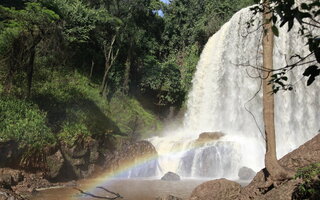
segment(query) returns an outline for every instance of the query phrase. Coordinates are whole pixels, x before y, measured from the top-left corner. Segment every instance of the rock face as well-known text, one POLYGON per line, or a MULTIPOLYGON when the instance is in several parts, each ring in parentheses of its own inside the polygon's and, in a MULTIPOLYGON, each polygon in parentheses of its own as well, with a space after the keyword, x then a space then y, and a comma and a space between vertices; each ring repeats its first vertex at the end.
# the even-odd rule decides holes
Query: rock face
MULTIPOLYGON (((263 169, 256 175, 251 183, 247 186, 242 189, 241 194, 238 199, 245 200, 250 199, 254 199, 265 200, 270 199, 287 200, 292 199, 292 195, 299 182, 299 179, 293 179, 286 182, 279 184, 276 188, 272 185, 267 188, 263 188, 266 184, 265 180, 268 175, 267 170, 263 169)), ((310 165, 310 164, 320 162, 320 133, 318 135, 295 150, 281 158, 279 162, 284 167, 295 171, 300 168, 310 165)))
POLYGON ((49 178, 55 180, 62 180, 64 179, 69 180, 83 178, 87 177, 93 173, 98 162, 100 156, 99 151, 99 142, 94 139, 90 139, 89 141, 81 142, 71 148, 66 145, 62 145, 60 150, 53 154, 47 162, 50 169, 49 178))
POLYGON ((228 179, 217 179, 219 180, 214 180, 203 183, 195 188, 192 193, 190 199, 191 200, 236 200, 239 194, 241 189, 241 185, 235 182, 227 180, 228 179))
MULTIPOLYGON (((71 147, 63 143, 54 147, 51 147, 45 150, 45 160, 38 165, 43 168, 35 168, 32 173, 25 171, 20 162, 22 158, 23 152, 15 142, 11 142, 0 143, 0 188, 7 190, 11 193, 24 196, 28 196, 40 188, 45 188, 59 185, 59 183, 51 183, 54 182, 69 181, 87 177, 93 175, 94 171, 105 170, 117 170, 121 167, 126 166, 127 163, 141 163, 140 159, 157 157, 157 153, 153 145, 147 141, 131 142, 124 138, 105 137, 104 139, 94 139, 90 138, 83 141, 78 141, 75 145, 71 147)), ((153 176, 157 169, 152 165, 144 170, 137 170, 137 176, 153 176)), ((5 199, 15 199, 6 193, 0 191, 0 200, 5 199)), ((77 183, 71 182, 70 185, 73 186, 77 183)), ((69 184, 64 185, 69 187, 69 184)))
POLYGON ((167 172, 161 179, 161 180, 168 181, 178 181, 180 180, 180 176, 178 174, 171 172, 167 172))
MULTIPOLYGON (((54 147, 51 147, 45 150, 45 162, 39 164, 40 167, 32 169, 35 171, 44 172, 44 178, 54 182, 76 180, 81 178, 85 178, 91 175, 98 169, 108 169, 115 170, 127 163, 137 162, 138 164, 140 158, 157 157, 157 152, 151 143, 146 141, 131 142, 126 139, 121 139, 109 137, 98 139, 89 138, 84 141, 79 141, 71 147, 63 143, 54 147)), ((20 165, 23 155, 23 151, 16 142, 12 141, 0 143, 0 168, 13 168, 23 170, 25 167, 20 165)), ((0 184, 9 188, 15 185, 15 183, 10 175, 2 175, 0 178, 0 184)), ((155 175, 156 168, 151 166, 145 170, 140 170, 136 176, 150 176, 155 175)))
MULTIPOLYGON (((121 145, 122 147, 117 151, 111 154, 108 154, 107 158, 105 162, 105 167, 107 170, 114 171, 118 169, 123 166, 141 164, 141 159, 147 160, 150 158, 157 158, 157 152, 154 146, 150 142, 146 141, 139 141, 137 142, 125 142, 121 145)), ((157 165, 157 161, 154 159, 150 159, 144 166, 143 170, 136 169, 138 170, 133 169, 131 172, 131 177, 148 177, 156 175, 157 165)))
POLYGON ((242 180, 249 180, 253 179, 256 174, 256 172, 255 172, 250 168, 246 167, 242 167, 242 169, 241 167, 238 173, 239 178, 242 180))

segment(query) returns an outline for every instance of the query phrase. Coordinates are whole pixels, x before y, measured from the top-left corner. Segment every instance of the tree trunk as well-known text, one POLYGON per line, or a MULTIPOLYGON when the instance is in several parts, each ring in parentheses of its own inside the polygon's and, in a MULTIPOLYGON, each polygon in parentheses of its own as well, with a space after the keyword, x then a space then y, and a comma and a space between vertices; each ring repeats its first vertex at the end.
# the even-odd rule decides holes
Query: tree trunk
POLYGON ((16 71, 15 66, 14 67, 11 63, 9 67, 10 67, 8 74, 6 76, 4 84, 4 88, 3 93, 6 95, 10 94, 11 92, 12 87, 13 83, 13 79, 15 72, 16 71))
POLYGON ((22 41, 20 40, 23 40, 19 38, 15 40, 14 40, 10 54, 9 52, 8 64, 9 70, 6 76, 4 84, 4 88, 3 93, 7 95, 10 94, 13 87, 13 82, 14 78, 19 66, 21 65, 23 47, 22 41))
POLYGON ((269 84, 271 79, 273 67, 273 55, 274 35, 272 31, 272 24, 271 20, 272 14, 270 11, 270 4, 269 0, 264 0, 263 4, 264 8, 263 19, 264 23, 263 47, 263 94, 263 113, 264 123, 266 142, 266 147, 265 162, 266 168, 270 175, 272 180, 274 181, 287 179, 293 177, 289 170, 285 170, 279 163, 276 156, 276 139, 275 135, 274 112, 274 99, 272 84, 269 84))
POLYGON ((34 69, 34 62, 35 56, 36 50, 35 52, 35 48, 34 46, 31 50, 30 48, 30 56, 28 65, 28 69, 27 76, 28 82, 27 87, 28 85, 27 92, 27 98, 30 98, 31 96, 31 92, 32 84, 34 69))
POLYGON ((118 52, 118 50, 116 54, 117 55, 113 55, 113 46, 115 42, 116 38, 116 33, 112 38, 110 46, 108 52, 107 48, 106 43, 103 48, 105 60, 105 67, 103 79, 101 84, 101 88, 100 93, 104 96, 105 96, 106 90, 107 79, 109 71, 113 63, 117 56, 118 52))
POLYGON ((92 79, 93 71, 95 63, 94 64, 94 59, 92 59, 90 72, 89 77, 90 81, 92 79))
MULTIPOLYGON (((31 47, 29 49, 30 54, 27 66, 27 98, 30 98, 31 96, 32 83, 34 71, 34 63, 36 51, 37 44, 38 45, 42 39, 42 37, 39 33, 33 40, 31 47)), ((31 34, 33 37, 33 32, 31 34)))
POLYGON ((129 81, 130 77, 131 63, 131 56, 132 52, 131 54, 132 48, 132 40, 130 43, 130 46, 128 50, 128 53, 125 65, 124 81, 123 84, 123 92, 124 94, 128 94, 129 90, 129 81))

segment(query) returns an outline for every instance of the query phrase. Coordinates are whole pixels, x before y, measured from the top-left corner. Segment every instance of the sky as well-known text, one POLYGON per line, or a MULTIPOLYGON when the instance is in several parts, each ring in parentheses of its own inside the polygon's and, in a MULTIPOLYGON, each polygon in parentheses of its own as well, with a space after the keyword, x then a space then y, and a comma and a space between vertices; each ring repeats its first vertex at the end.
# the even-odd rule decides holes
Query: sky
POLYGON ((163 2, 167 4, 169 3, 169 0, 160 0, 163 2))
MULTIPOLYGON (((161 9, 160 11, 159 9, 158 14, 163 17, 163 13, 161 9)), ((169 0, 160 0, 163 2, 167 4, 169 4, 169 0)))

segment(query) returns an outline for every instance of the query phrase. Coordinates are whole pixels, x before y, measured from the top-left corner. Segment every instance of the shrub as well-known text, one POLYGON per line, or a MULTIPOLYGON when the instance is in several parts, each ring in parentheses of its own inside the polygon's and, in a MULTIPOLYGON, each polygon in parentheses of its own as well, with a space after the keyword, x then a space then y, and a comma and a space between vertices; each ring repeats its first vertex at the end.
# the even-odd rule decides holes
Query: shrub
POLYGON ((320 199, 320 163, 315 163, 303 168, 302 168, 297 171, 296 178, 298 178, 302 179, 302 183, 299 184, 294 192, 293 197, 293 199, 309 199, 313 200, 320 199))
POLYGON ((84 139, 90 136, 90 133, 85 125, 86 124, 80 123, 65 122, 63 125, 63 129, 62 130, 59 134, 58 136, 61 141, 63 141, 70 146, 74 145, 78 139, 84 139))
POLYGON ((0 141, 14 140, 18 142, 22 148, 26 146, 37 149, 43 148, 46 145, 55 143, 55 139, 51 131, 46 124, 46 113, 42 112, 37 106, 29 102, 10 97, 0 97, 0 141))

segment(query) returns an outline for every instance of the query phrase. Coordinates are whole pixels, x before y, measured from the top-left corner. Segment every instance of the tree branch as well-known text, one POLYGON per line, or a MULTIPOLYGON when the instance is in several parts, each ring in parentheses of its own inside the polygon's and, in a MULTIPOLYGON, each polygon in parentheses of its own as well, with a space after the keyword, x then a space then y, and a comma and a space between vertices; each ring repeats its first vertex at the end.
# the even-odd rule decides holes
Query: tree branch
POLYGON ((103 190, 111 194, 116 195, 113 197, 108 197, 100 196, 87 192, 84 191, 78 188, 74 187, 74 189, 78 191, 82 194, 84 194, 94 198, 101 199, 111 200, 115 200, 119 198, 119 199, 124 198, 118 193, 116 193, 109 190, 103 187, 96 187, 103 190))

